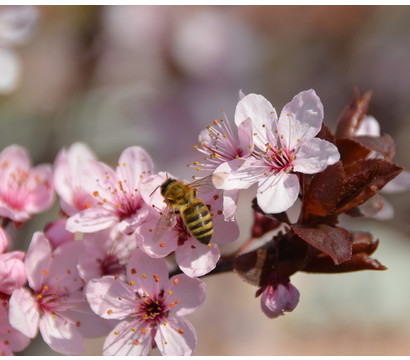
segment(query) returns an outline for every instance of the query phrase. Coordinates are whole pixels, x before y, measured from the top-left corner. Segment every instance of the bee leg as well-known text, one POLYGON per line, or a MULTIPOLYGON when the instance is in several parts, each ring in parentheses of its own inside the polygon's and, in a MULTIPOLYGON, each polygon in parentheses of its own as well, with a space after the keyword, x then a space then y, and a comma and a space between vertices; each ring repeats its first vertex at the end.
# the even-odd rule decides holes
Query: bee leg
POLYGON ((209 204, 206 205, 209 211, 211 211, 211 205, 207 205, 209 204))

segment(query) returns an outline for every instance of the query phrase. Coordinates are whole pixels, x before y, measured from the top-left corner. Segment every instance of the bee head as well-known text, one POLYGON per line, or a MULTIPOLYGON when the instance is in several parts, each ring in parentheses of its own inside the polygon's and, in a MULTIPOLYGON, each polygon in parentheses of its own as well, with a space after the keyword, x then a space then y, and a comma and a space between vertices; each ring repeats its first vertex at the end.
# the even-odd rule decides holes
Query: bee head
POLYGON ((174 183, 175 182, 177 181, 174 179, 170 179, 170 178, 166 180, 161 184, 160 189, 161 187, 161 192, 162 196, 166 196, 165 195, 170 184, 174 183))

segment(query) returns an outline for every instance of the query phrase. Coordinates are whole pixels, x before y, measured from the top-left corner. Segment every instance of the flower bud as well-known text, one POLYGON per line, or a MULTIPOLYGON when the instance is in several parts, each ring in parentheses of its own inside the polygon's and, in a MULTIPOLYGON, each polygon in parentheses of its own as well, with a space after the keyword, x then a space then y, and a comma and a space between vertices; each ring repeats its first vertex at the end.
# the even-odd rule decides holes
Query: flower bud
POLYGON ((262 293, 261 302, 262 311, 270 318, 275 318, 279 316, 284 314, 284 310, 288 312, 293 311, 298 303, 299 299, 299 292, 296 287, 289 283, 285 284, 280 283, 275 287, 272 285, 268 285, 262 293))
POLYGON ((24 256, 24 252, 18 251, 13 251, 13 252, 2 254, 0 256, 0 292, 7 294, 11 294, 14 290, 19 288, 23 286, 26 281, 26 275, 25 266, 22 260, 24 256))

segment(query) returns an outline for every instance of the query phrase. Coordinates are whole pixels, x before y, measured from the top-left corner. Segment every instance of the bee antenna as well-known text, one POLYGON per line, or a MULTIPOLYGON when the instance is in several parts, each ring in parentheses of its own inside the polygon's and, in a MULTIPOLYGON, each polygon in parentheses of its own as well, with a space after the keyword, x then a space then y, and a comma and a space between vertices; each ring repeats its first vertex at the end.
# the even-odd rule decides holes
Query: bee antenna
POLYGON ((158 185, 152 192, 149 196, 151 197, 158 189, 161 185, 158 185))

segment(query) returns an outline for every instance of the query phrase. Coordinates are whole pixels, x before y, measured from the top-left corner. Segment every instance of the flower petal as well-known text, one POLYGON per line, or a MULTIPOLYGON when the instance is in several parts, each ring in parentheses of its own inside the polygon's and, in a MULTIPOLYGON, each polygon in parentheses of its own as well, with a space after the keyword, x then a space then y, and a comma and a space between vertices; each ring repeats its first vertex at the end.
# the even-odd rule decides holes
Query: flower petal
POLYGON ((88 302, 92 310, 101 317, 107 319, 123 319, 130 315, 133 311, 132 305, 135 301, 135 294, 133 287, 120 280, 110 276, 105 276, 100 279, 94 279, 88 282, 85 293, 88 302), (120 301, 118 298, 125 299, 120 301))
POLYGON ((288 210, 295 202, 299 193, 299 181, 297 175, 293 174, 289 174, 284 171, 282 171, 275 175, 268 176, 259 182, 257 194, 257 198, 258 204, 265 213, 279 213, 288 210))
MULTIPOLYGON (((235 220, 231 221, 226 221, 222 215, 215 214, 212 219, 214 231, 211 242, 219 244, 226 244, 231 243, 238 239, 239 235, 239 226, 235 220)), ((211 212, 215 211, 212 207, 211 212)))
POLYGON ((117 217, 111 212, 107 210, 100 208, 89 208, 78 213, 68 218, 66 225, 66 229, 71 232, 85 232, 87 233, 99 231, 115 225, 118 221, 117 217))
POLYGON ((238 200, 239 196, 239 190, 225 190, 223 194, 223 208, 224 220, 227 221, 234 221, 236 213, 238 200))
POLYGON ((218 182, 214 181, 214 185, 219 189, 229 190, 246 189, 258 181, 260 176, 261 176, 267 171, 269 171, 269 167, 266 166, 261 162, 253 158, 246 158, 248 159, 239 158, 221 164, 215 169, 214 174, 218 182))
POLYGON ((284 309, 289 301, 289 293, 284 285, 280 284, 273 290, 272 286, 268 286, 266 290, 263 293, 261 299, 261 307, 263 312, 270 318, 274 318, 284 314, 283 313, 284 309))
POLYGON ((170 356, 186 356, 190 355, 195 351, 197 344, 197 338, 195 330, 189 322, 183 318, 179 317, 174 317, 176 318, 168 319, 167 325, 161 324, 155 336, 155 341, 159 350, 160 350, 163 355, 170 356))
POLYGON ((302 144, 297 151, 296 158, 293 162, 294 167, 292 171, 308 174, 312 174, 323 171, 327 166, 335 164, 341 158, 337 147, 328 141, 317 138, 313 138, 308 142, 302 144))
POLYGON ((43 284, 43 280, 47 273, 50 265, 51 259, 51 251, 52 251, 50 243, 45 237, 42 232, 37 232, 33 234, 33 235, 25 260, 25 264, 28 283, 33 290, 40 290, 43 284))
POLYGON ((143 224, 137 229, 136 236, 138 240, 139 247, 146 253, 150 256, 154 258, 161 258, 166 256, 175 251, 178 245, 178 235, 176 231, 172 231, 172 229, 168 229, 168 231, 164 231, 164 235, 159 238, 158 241, 154 240, 156 232, 160 230, 157 227, 158 221, 157 217, 153 220, 148 221, 143 224))
POLYGON ((78 259, 79 255, 83 252, 83 242, 70 242, 60 245, 54 252, 49 266, 48 273, 44 278, 44 282, 52 289, 64 288, 66 292, 70 292, 75 291, 81 288, 83 284, 82 283, 77 269, 78 259))
POLYGON ((55 351, 65 355, 81 355, 84 351, 83 339, 73 323, 69 322, 57 315, 57 316, 51 313, 44 313, 39 322, 39 327, 43 340, 55 351))
POLYGON ((323 118, 323 105, 313 89, 301 92, 294 97, 292 101, 285 105, 280 115, 278 122, 278 133, 283 136, 285 142, 284 147, 288 149, 293 149, 300 142, 308 141, 316 136, 321 129, 323 118))
POLYGON ((254 147, 253 139, 254 135, 252 133, 252 123, 251 119, 247 119, 239 124, 237 128, 238 134, 239 144, 240 150, 241 148, 243 152, 242 156, 244 156, 248 155, 253 151, 254 147))
MULTIPOLYGON (((9 351, 20 351, 27 347, 31 339, 12 327, 9 323, 8 312, 7 307, 0 306, 0 338, 1 336, 0 346, 5 346, 0 348, 0 354, 4 355, 3 351, 6 349, 9 351)), ((9 355, 14 355, 10 352, 9 355)))
POLYGON ((1 227, 0 228, 0 254, 5 253, 10 242, 9 237, 5 229, 1 227))
POLYGON ((10 298, 9 303, 9 317, 10 325, 17 330, 28 337, 33 338, 37 335, 38 327, 40 316, 40 312, 36 301, 33 296, 26 288, 21 288, 14 291, 10 298))
POLYGON ((169 294, 166 299, 167 303, 175 303, 174 311, 177 316, 184 316, 192 313, 198 309, 205 299, 206 295, 206 288, 204 282, 196 278, 192 278, 182 274, 171 277, 169 285, 165 290, 165 294, 169 294))
POLYGON ((153 170, 153 164, 151 159, 147 152, 141 147, 137 146, 133 146, 125 149, 120 156, 117 167, 116 171, 118 178, 118 180, 122 181, 123 188, 128 188, 128 193, 132 194, 138 188, 142 178, 151 175, 153 170))
POLYGON ((235 124, 238 126, 249 118, 252 123, 252 129, 255 145, 261 149, 265 149, 266 139, 267 139, 266 132, 266 128, 270 128, 273 132, 276 128, 276 112, 271 103, 261 95, 253 94, 249 94, 245 96, 238 102, 235 113, 235 124))
POLYGON ((381 192, 385 194, 392 194, 406 191, 410 190, 410 172, 408 171, 402 171, 398 176, 393 179, 382 188, 381 192))
POLYGON ((103 347, 103 356, 147 356, 152 346, 151 329, 148 328, 146 333, 143 335, 141 331, 145 324, 134 321, 131 322, 127 321, 122 321, 110 333, 105 340, 103 347))
POLYGON ((2 150, 0 154, 0 163, 2 166, 2 171, 14 171, 16 167, 20 168, 22 170, 28 170, 31 165, 31 159, 26 149, 21 146, 17 145, 10 145, 2 150), (5 168, 4 164, 8 164, 5 168))
POLYGON ((199 241, 192 239, 188 239, 182 246, 178 246, 175 252, 176 260, 181 270, 188 276, 193 277, 201 276, 206 274, 215 268, 216 264, 219 259, 220 255, 219 247, 215 244, 211 243, 210 247, 199 242, 199 241))
POLYGON ((14 251, 3 254, 0 254, 0 292, 10 295, 14 290, 23 286, 26 281, 26 276, 25 267, 22 259, 24 256, 24 252, 18 251, 14 251))
POLYGON ((71 295, 68 297, 61 298, 61 306, 71 310, 64 311, 64 317, 71 320, 75 325, 77 329, 83 337, 90 338, 95 338, 107 335, 118 322, 114 320, 107 320, 97 315, 92 311, 88 302, 87 302, 83 291, 77 291, 69 294, 71 295), (76 306, 72 306, 73 302, 76 306))
POLYGON ((380 126, 378 122, 374 117, 369 115, 365 115, 360 122, 359 126, 354 135, 357 136, 367 135, 368 136, 380 136, 380 126))
POLYGON ((60 150, 54 162, 54 179, 55 189, 60 198, 60 204, 66 214, 73 215, 80 210, 84 209, 86 203, 93 203, 93 198, 83 190, 81 182, 79 178, 83 170, 84 162, 90 159, 96 159, 95 155, 89 147, 84 143, 78 142, 71 145, 68 150, 64 149, 60 150))
POLYGON ((30 213, 39 213, 44 211, 50 207, 54 201, 55 194, 54 189, 53 173, 50 165, 40 165, 30 170, 30 178, 27 185, 31 190, 26 200, 26 204, 25 209, 30 213))
POLYGON ((152 296, 157 293, 159 282, 167 282, 169 278, 167 265, 164 259, 155 259, 150 257, 138 248, 130 257, 127 267, 127 281, 129 282, 134 281, 134 289, 137 289, 140 294, 144 292, 152 296))

